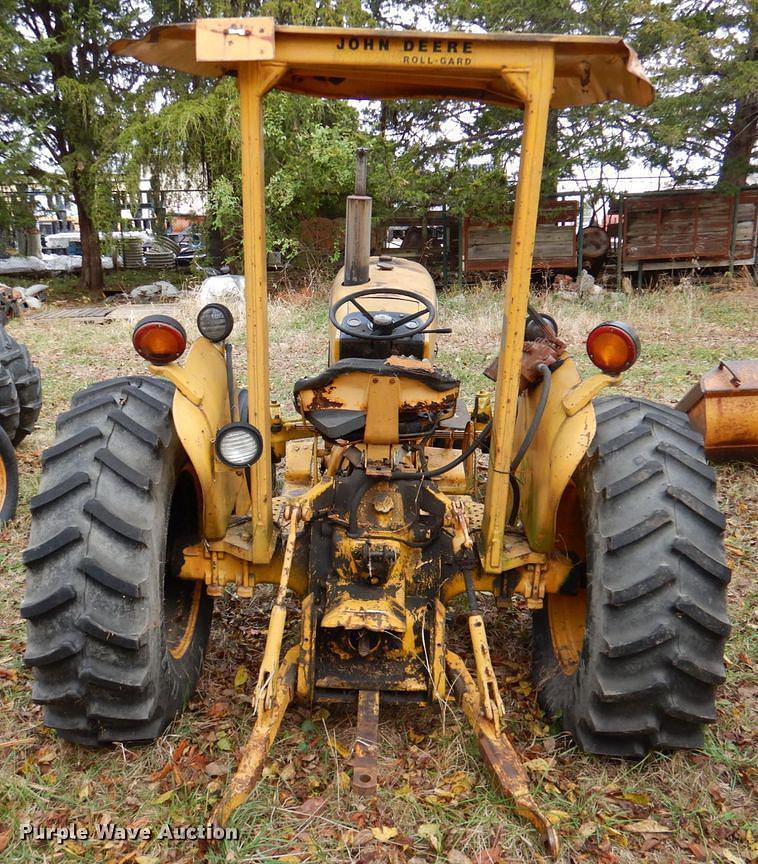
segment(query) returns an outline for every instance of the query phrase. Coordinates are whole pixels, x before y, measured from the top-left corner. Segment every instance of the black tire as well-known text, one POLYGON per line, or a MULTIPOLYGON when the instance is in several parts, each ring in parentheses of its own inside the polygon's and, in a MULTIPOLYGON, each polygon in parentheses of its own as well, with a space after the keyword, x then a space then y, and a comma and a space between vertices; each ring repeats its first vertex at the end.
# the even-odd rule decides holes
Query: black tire
POLYGON ((15 451, 12 443, 4 430, 0 427, 0 525, 15 517, 18 499, 18 468, 15 451))
POLYGON ((20 413, 20 406, 15 384, 9 371, 0 363, 0 426, 9 439, 13 440, 19 429, 20 413))
POLYGON ((596 400, 597 433, 586 458, 574 477, 586 530, 586 568, 578 564, 563 591, 575 599, 546 597, 546 608, 535 613, 533 621, 534 673, 541 704, 550 715, 560 715, 563 727, 586 752, 639 759, 651 750, 697 747, 703 744, 703 724, 715 721, 715 689, 724 679, 723 651, 729 627, 726 611, 726 588, 731 574, 725 563, 721 536, 726 522, 715 503, 715 474, 706 462, 700 434, 693 430, 686 415, 655 403, 622 396, 596 400), (551 626, 560 634, 560 604, 573 602, 586 597, 584 633, 574 671, 560 664, 551 626))
POLYGON ((39 369, 33 364, 27 347, 17 342, 4 328, 0 328, 0 365, 9 372, 15 385, 19 409, 19 416, 16 430, 10 437, 16 446, 33 431, 41 410, 41 377, 39 369))
POLYGON ((73 396, 72 408, 58 417, 56 443, 42 454, 43 470, 39 493, 31 500, 32 522, 30 544, 23 557, 28 569, 27 590, 20 614, 28 620, 25 664, 34 667, 33 701, 45 706, 45 722, 66 739, 89 745, 111 741, 146 741, 157 737, 193 694, 204 658, 212 618, 212 600, 206 596, 204 585, 174 578, 182 562, 181 548, 197 539, 199 507, 195 484, 170 417, 174 386, 163 380, 139 376, 112 380, 91 387, 73 396))

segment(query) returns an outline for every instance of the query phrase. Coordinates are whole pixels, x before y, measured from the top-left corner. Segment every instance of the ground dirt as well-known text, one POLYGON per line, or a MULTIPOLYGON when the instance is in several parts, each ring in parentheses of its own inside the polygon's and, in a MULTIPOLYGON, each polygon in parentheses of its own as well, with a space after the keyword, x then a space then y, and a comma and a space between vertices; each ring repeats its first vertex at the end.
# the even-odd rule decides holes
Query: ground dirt
MULTIPOLYGON (((9 325, 13 335, 27 343, 42 370, 45 402, 37 431, 19 448, 22 499, 17 518, 0 532, 0 565, 6 590, 0 597, 0 854, 2 862, 101 862, 147 864, 204 860, 196 842, 157 838, 163 824, 201 826, 224 787, 252 722, 250 699, 265 637, 270 592, 249 601, 229 597, 218 601, 209 654, 197 693, 184 714, 151 746, 87 750, 62 742, 42 725, 42 711, 30 702, 30 675, 21 663, 26 632, 17 612, 25 584, 21 555, 30 529, 27 503, 38 484, 40 451, 53 440, 55 418, 76 390, 92 382, 144 369, 131 347, 128 322, 96 325, 62 321, 34 324, 22 320, 9 325), (36 841, 21 838, 20 825, 31 822, 51 829, 75 823, 94 835, 98 824, 153 834, 147 839, 36 841)), ((734 630, 727 648, 728 679, 718 697, 718 723, 708 731, 703 751, 651 755, 638 764, 583 755, 540 713, 529 678, 530 626, 526 611, 488 612, 493 659, 509 713, 508 730, 529 770, 536 799, 556 824, 564 842, 564 861, 615 863, 707 861, 745 864, 758 858, 751 820, 755 818, 755 588, 758 560, 755 526, 758 500, 758 471, 745 463, 718 467, 719 498, 727 518, 726 549, 733 576, 728 595, 734 630)), ((257 791, 233 819, 240 836, 204 852, 209 862, 454 864, 540 861, 540 839, 494 791, 478 757, 474 741, 458 711, 387 713, 381 725, 380 790, 376 800, 352 797, 347 762, 353 739, 353 712, 318 709, 310 718, 296 708, 288 714, 257 791)), ((758 356, 756 288, 734 282, 717 291, 686 280, 678 286, 638 296, 607 297, 595 303, 535 296, 534 304, 554 315, 584 371, 589 371, 582 342, 591 326, 609 318, 629 319, 640 331, 644 353, 621 387, 671 405, 719 358, 758 356)), ((272 391, 290 411, 292 381, 326 365, 326 296, 318 292, 278 296, 270 304, 272 391)), ((448 291, 441 298, 442 324, 453 326, 453 335, 441 337, 440 364, 459 375, 469 398, 487 383, 480 373, 497 348, 501 300, 490 288, 448 291)), ((234 335, 238 376, 244 379, 243 334, 240 326, 234 335)), ((196 307, 184 299, 181 317, 192 333, 196 307)), ((465 644, 465 621, 453 625, 453 640, 465 644)))

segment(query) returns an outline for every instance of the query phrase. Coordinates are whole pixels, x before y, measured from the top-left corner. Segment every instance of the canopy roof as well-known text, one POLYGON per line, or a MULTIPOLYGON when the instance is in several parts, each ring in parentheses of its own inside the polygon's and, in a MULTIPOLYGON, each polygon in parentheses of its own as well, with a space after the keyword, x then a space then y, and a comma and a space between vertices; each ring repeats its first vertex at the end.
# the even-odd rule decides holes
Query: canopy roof
POLYGON ((163 66, 194 74, 214 77, 234 72, 241 63, 257 60, 274 71, 277 89, 332 98, 461 98, 518 107, 523 101, 513 84, 503 77, 502 69, 517 73, 528 67, 535 48, 553 46, 555 63, 554 84, 551 106, 556 108, 615 100, 645 107, 655 95, 633 49, 621 39, 613 37, 501 33, 427 32, 278 25, 270 18, 201 19, 194 23, 170 25, 153 28, 142 39, 120 39, 109 47, 114 54, 133 57, 145 63, 163 66))

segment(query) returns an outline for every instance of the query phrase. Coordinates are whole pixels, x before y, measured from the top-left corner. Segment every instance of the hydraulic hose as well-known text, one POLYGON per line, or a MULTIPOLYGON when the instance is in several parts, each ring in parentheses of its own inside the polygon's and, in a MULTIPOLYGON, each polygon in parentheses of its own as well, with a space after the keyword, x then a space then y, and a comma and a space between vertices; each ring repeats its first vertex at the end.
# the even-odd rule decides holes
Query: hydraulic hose
MULTIPOLYGON (((392 473, 389 479, 398 480, 419 480, 432 479, 442 475, 458 465, 470 456, 486 439, 490 434, 493 422, 491 418, 472 443, 466 448, 453 461, 432 470, 410 473, 398 471, 392 473)), ((551 386, 551 372, 547 365, 539 364, 537 368, 542 377, 542 389, 533 420, 510 467, 511 474, 516 470, 533 440, 545 409, 551 386)))
POLYGON ((492 428, 492 420, 489 420, 474 441, 453 460, 445 465, 432 470, 410 473, 399 471, 394 472, 390 475, 390 479, 397 480, 412 480, 431 479, 445 473, 458 465, 470 456, 487 438, 492 428))
POLYGON ((540 364, 536 367, 542 377, 542 389, 532 422, 511 464, 510 469, 512 473, 517 469, 532 442, 543 415, 550 392, 551 382, 551 373, 549 367, 544 364, 540 364))

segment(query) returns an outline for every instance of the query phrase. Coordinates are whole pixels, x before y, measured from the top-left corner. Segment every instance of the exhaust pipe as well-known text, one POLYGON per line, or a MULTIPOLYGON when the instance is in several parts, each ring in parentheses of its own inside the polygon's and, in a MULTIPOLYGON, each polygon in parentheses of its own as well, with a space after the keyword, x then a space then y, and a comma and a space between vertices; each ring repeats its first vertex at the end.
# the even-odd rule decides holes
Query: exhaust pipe
POLYGON ((346 211, 344 284, 349 287, 369 283, 369 267, 371 232, 372 199, 367 194, 367 148, 358 148, 356 162, 355 193, 347 198, 346 211))

